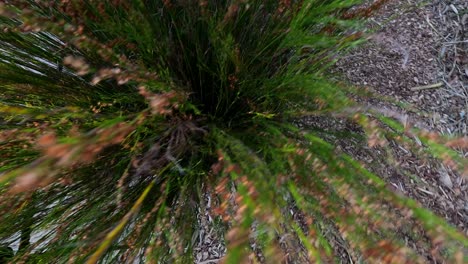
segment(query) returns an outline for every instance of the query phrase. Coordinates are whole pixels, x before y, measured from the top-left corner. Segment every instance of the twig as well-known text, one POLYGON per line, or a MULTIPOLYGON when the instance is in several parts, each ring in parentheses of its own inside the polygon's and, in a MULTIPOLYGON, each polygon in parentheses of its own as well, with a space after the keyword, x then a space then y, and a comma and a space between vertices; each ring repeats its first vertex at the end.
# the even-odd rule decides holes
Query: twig
POLYGON ((197 264, 205 264, 215 262, 217 262, 221 259, 217 258, 219 259, 213 259, 200 262, 197 262, 197 264))
POLYGON ((468 43, 468 40, 462 40, 458 41, 455 41, 443 42, 444 45, 458 44, 461 43, 468 43))
POLYGON ((449 84, 451 83, 447 82, 444 78, 443 81, 447 86, 448 87, 452 90, 454 90, 454 88, 449 84))
POLYGON ((435 194, 433 193, 428 191, 421 188, 417 187, 418 191, 419 189, 420 191, 433 196, 435 194))
POLYGON ((440 33, 439 32, 432 24, 429 19, 429 17, 427 14, 425 18, 426 20, 426 21, 429 25, 434 31, 436 34, 445 39, 445 37, 440 33))
POLYGON ((413 91, 418 91, 422 90, 438 88, 442 86, 444 84, 441 82, 437 82, 439 83, 432 84, 430 85, 420 86, 409 88, 413 91))

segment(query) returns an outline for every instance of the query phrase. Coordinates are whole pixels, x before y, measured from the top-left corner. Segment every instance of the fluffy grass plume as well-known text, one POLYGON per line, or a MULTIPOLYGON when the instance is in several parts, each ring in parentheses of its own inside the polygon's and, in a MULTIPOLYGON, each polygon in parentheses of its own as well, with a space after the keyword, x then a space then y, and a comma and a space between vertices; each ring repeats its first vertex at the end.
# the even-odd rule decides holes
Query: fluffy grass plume
POLYGON ((224 263, 266 262, 319 263, 340 262, 344 248, 350 260, 380 263, 416 263, 431 260, 450 263, 466 263, 467 237, 415 202, 388 189, 384 181, 334 146, 334 138, 341 137, 357 143, 383 148, 390 139, 410 146, 421 155, 437 157, 463 174, 464 162, 452 148, 466 148, 466 139, 451 140, 410 127, 385 111, 364 107, 357 102, 362 93, 330 81, 324 72, 339 53, 360 42, 359 22, 385 1, 379 1, 368 7, 355 7, 357 0, 199 1, 192 0, 76 1, 13 1, 0 2, 0 242, 7 246, 15 244, 17 248, 2 247, 0 261, 19 263, 191 263, 194 257, 194 233, 198 228, 197 214, 201 203, 209 198, 214 209, 209 212, 227 247, 224 263), (329 119, 340 118, 358 126, 358 130, 338 133, 329 130, 299 129, 295 124, 306 115, 329 119))

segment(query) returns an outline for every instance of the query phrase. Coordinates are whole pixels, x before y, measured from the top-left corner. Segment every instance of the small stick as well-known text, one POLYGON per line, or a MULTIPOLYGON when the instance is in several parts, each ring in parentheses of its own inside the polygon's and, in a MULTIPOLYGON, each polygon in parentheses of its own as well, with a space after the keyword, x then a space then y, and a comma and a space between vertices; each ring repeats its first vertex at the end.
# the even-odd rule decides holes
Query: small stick
POLYGON ((212 259, 200 262, 196 263, 199 264, 205 264, 215 262, 217 262, 221 259, 217 258, 219 259, 212 259))
POLYGON ((464 43, 468 43, 468 40, 461 40, 459 41, 455 41, 445 42, 442 44, 447 45, 455 44, 464 43))
POLYGON ((429 85, 414 87, 410 88, 410 90, 414 91, 418 91, 428 89, 432 89, 441 87, 443 84, 444 83, 440 82, 438 83, 437 83, 429 85))
POLYGON ((430 16, 426 15, 426 21, 429 25, 434 31, 436 34, 445 39, 446 39, 445 37, 440 34, 442 33, 438 33, 440 32, 434 27, 430 21, 429 17, 430 16))
POLYGON ((417 187, 417 189, 424 193, 431 195, 433 195, 435 194, 424 189, 417 187))

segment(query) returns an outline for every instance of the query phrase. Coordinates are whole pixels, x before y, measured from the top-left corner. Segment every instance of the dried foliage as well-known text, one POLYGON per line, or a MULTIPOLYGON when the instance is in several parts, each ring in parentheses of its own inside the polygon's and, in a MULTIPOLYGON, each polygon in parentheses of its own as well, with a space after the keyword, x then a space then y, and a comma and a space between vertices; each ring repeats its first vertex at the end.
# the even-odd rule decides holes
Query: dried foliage
POLYGON ((451 139, 414 128, 394 113, 362 107, 353 98, 367 95, 328 81, 324 69, 332 63, 336 53, 360 42, 359 21, 385 1, 379 1, 367 8, 352 9, 359 2, 351 0, 256 1, 14 1, 0 3, 0 157, 0 242, 14 248, 1 248, 0 260, 16 263, 131 263, 135 262, 166 263, 193 261, 193 235, 196 229, 197 204, 208 194, 214 202, 213 217, 224 234, 227 247, 226 263, 261 262, 338 262, 337 241, 348 250, 350 260, 384 263, 414 263, 427 261, 465 263, 468 238, 415 202, 392 191, 382 179, 368 171, 363 165, 338 150, 330 138, 342 136, 357 139, 359 143, 384 148, 390 140, 406 145, 422 157, 439 157, 447 166, 466 174, 466 162, 451 148, 466 148, 467 139, 451 139), (345 118, 363 130, 339 135, 333 132, 300 129, 293 125, 304 114, 345 118), (418 241, 418 248, 407 247, 407 239, 418 241), (289 206, 298 212, 294 218, 287 213, 289 206))

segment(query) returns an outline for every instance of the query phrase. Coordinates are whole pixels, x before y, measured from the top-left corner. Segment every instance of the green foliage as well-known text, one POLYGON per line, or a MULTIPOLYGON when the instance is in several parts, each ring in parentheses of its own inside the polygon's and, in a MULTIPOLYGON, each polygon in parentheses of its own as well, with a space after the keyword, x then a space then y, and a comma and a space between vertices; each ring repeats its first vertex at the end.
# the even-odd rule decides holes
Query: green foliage
MULTIPOLYGON (((468 238, 414 202, 387 189, 384 182, 351 157, 337 150, 332 139, 338 137, 336 131, 299 129, 293 124, 305 114, 333 118, 338 116, 360 124, 370 142, 384 137, 410 144, 417 135, 431 148, 418 148, 421 152, 440 157, 455 167, 465 165, 454 151, 447 152, 453 141, 405 128, 394 117, 375 110, 363 108, 352 100, 352 91, 329 81, 323 72, 332 62, 338 52, 356 44, 360 35, 351 33, 358 28, 360 12, 353 11, 356 0, 256 1, 10 1, 0 4, 0 125, 0 242, 20 240, 19 249, 13 258, 7 249, 0 251, 13 262, 48 263, 76 262, 131 263, 132 259, 153 263, 191 262, 193 258, 192 236, 197 227, 197 208, 208 195, 216 207, 211 213, 225 237, 227 248, 226 263, 245 262, 251 253, 248 239, 255 239, 269 264, 288 254, 291 262, 312 261, 323 262, 340 261, 335 251, 336 241, 342 241, 354 260, 393 262, 436 260, 463 261, 462 249, 468 246, 468 238), (304 250, 290 253, 279 237, 290 232, 304 250), (423 239, 419 249, 407 247, 399 230, 404 228, 411 239, 423 239), (304 218, 300 223, 288 213, 291 206, 304 218), (31 242, 32 233, 39 233, 39 241, 31 242)), ((352 136, 365 143, 364 133, 344 133, 340 137, 352 136)))

